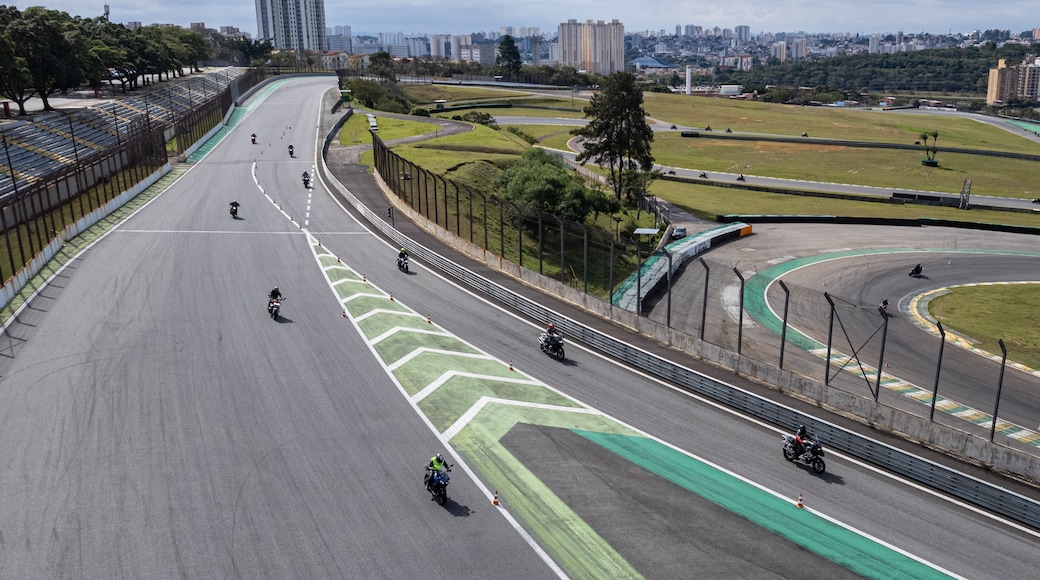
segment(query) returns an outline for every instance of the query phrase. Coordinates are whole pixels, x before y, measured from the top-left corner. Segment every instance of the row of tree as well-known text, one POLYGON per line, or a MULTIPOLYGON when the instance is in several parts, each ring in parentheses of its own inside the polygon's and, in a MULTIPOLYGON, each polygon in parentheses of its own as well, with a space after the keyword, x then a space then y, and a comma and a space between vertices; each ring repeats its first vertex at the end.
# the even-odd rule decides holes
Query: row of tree
POLYGON ((48 100, 50 96, 87 86, 99 91, 107 84, 118 85, 122 92, 138 87, 139 83, 181 75, 183 69, 198 70, 199 63, 219 51, 227 55, 236 54, 247 62, 263 58, 272 51, 270 44, 240 39, 227 39, 217 34, 205 35, 175 27, 152 26, 130 29, 101 17, 91 18, 74 17, 64 12, 33 6, 22 11, 12 6, 0 6, 0 94, 18 105, 20 115, 26 115, 25 104, 31 97, 40 97, 46 110, 53 110, 48 100))
POLYGON ((824 85, 858 93, 923 92, 984 95, 987 89, 989 69, 997 66, 998 59, 1005 58, 1009 64, 1018 64, 1028 55, 1040 54, 1040 45, 1007 44, 999 47, 991 42, 978 46, 963 48, 938 49, 882 54, 862 54, 813 59, 793 59, 782 62, 772 58, 748 71, 721 71, 717 78, 718 82, 740 84, 746 91, 755 90, 763 91, 766 86, 782 85, 795 87, 824 85))

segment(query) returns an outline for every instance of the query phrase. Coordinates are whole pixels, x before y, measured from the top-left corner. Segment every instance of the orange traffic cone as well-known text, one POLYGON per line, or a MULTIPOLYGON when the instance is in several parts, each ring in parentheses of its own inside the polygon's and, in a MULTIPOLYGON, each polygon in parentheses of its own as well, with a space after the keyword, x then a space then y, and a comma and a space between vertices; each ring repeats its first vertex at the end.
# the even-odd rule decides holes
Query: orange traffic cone
POLYGON ((514 371, 516 369, 514 369, 512 361, 510 359, 509 363, 509 367, 508 367, 510 371, 514 371))
POLYGON ((500 503, 498 498, 498 494, 497 490, 495 490, 494 495, 492 502, 493 507, 494 506, 500 506, 500 503))
POLYGON ((394 301, 393 295, 392 292, 389 295, 389 297, 390 301, 394 301))
POLYGON ((800 492, 796 505, 796 507, 800 508, 804 508, 803 499, 802 495, 800 492))

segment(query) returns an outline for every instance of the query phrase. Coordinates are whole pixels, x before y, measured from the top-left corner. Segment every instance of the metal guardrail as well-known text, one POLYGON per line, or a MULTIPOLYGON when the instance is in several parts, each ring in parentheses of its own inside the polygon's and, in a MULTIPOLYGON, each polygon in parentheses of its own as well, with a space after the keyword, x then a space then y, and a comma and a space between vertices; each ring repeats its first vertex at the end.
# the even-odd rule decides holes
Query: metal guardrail
POLYGON ((763 420, 793 430, 798 425, 803 425, 820 436, 827 446, 916 481, 990 511, 1040 530, 1040 503, 1019 494, 803 413, 708 376, 643 350, 565 317, 525 297, 515 293, 417 243, 384 221, 381 216, 364 205, 328 172, 323 156, 322 172, 346 199, 376 228, 398 245, 407 248, 410 256, 542 324, 552 321, 567 337, 635 368, 763 420))

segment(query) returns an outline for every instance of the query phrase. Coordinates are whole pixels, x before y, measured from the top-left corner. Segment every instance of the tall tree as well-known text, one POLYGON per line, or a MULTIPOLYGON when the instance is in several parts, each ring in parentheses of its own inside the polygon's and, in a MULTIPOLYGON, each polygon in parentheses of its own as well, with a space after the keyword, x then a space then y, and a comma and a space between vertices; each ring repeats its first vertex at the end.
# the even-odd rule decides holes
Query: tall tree
POLYGON ((590 120, 586 126, 571 132, 584 139, 582 152, 576 159, 584 166, 589 160, 608 169, 608 182, 618 200, 628 189, 629 197, 639 193, 631 191, 632 173, 648 172, 652 170, 654 159, 651 152, 653 133, 646 121, 646 115, 643 105, 643 94, 636 84, 634 75, 627 72, 618 72, 604 78, 601 90, 593 96, 583 112, 590 120))
POLYGON ((74 26, 72 18, 66 13, 35 6, 26 9, 18 20, 8 24, 7 31, 13 43, 17 55, 23 57, 36 94, 42 100, 45 111, 54 111, 48 100, 49 96, 59 91, 77 87, 84 79, 78 56, 87 49, 79 30, 74 26))
POLYGON ((25 107, 25 102, 36 94, 25 56, 16 51, 15 43, 5 28, 20 20, 21 14, 16 7, 0 6, 0 38, 0 94, 16 103, 19 107, 19 115, 24 117, 27 113, 25 107))
POLYGON ((499 46, 499 53, 496 59, 496 66, 500 67, 504 76, 508 80, 518 80, 522 66, 522 62, 519 50, 512 36, 508 35, 504 35, 501 40, 499 46))

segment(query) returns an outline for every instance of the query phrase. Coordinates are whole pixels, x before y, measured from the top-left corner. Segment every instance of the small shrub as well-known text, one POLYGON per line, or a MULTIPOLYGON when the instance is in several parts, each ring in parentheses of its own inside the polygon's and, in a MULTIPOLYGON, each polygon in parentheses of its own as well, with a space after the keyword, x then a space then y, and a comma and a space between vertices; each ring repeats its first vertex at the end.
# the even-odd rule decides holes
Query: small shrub
POLYGON ((416 116, 430 117, 430 112, 426 108, 417 106, 412 108, 410 112, 411 115, 416 116))
POLYGON ((525 141, 533 145, 537 143, 537 138, 529 134, 514 126, 510 126, 506 130, 518 136, 525 141))

